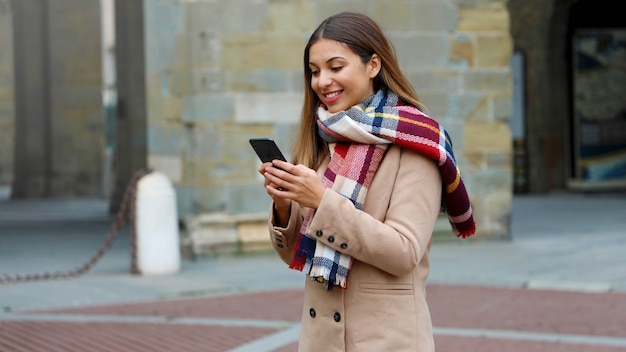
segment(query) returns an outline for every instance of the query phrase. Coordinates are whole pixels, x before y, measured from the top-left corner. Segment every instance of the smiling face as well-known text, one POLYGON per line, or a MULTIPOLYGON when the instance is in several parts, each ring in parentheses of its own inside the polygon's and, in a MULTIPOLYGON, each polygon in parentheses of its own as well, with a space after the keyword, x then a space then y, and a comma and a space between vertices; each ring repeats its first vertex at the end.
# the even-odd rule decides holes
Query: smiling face
POLYGON ((380 59, 377 54, 373 54, 370 60, 366 63, 346 45, 336 41, 322 38, 311 46, 309 52, 309 67, 311 71, 311 87, 321 101, 328 109, 332 113, 346 110, 355 105, 361 103, 374 93, 373 79, 378 73, 380 69, 380 59))

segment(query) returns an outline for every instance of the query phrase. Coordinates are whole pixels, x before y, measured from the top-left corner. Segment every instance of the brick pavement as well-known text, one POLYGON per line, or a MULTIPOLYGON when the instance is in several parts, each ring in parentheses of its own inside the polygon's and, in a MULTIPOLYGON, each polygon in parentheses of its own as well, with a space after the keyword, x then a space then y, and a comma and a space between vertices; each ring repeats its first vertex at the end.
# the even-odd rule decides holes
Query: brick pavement
MULTIPOLYGON (((473 243, 465 242, 439 243, 431 252, 432 268, 428 295, 435 327, 437 352, 599 352, 626 351, 626 239, 624 235, 626 202, 624 197, 593 197, 568 195, 563 197, 517 198, 513 220, 515 241, 473 243)), ((69 280, 0 285, 0 352, 147 351, 295 352, 302 300, 302 273, 288 270, 274 255, 260 256, 221 257, 206 261, 184 262, 180 274, 164 277, 137 277, 128 274, 128 234, 123 232, 106 256, 86 276, 69 280)), ((109 227, 108 218, 101 215, 104 203, 47 202, 0 203, 0 273, 26 273, 72 267, 91 256, 109 227)))
MULTIPOLYGON (((0 320, 0 352, 106 351, 149 351, 154 352, 189 351, 220 352, 229 351, 298 326, 302 301, 302 289, 278 290, 231 295, 173 299, 144 302, 10 313, 10 319, 0 320)), ((609 352, 626 351, 626 292, 586 293, 582 292, 458 285, 431 284, 427 288, 428 298, 435 328, 435 339, 438 351, 451 352, 609 352)), ((284 346, 266 350, 268 352, 292 352, 297 350, 297 343, 287 342, 284 346)))

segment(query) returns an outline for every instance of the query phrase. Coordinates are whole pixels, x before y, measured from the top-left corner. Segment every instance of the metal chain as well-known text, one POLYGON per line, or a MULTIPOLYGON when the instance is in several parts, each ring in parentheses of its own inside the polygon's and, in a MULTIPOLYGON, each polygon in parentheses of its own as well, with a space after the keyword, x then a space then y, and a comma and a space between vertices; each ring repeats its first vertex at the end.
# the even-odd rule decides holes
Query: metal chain
POLYGON ((131 225, 130 241, 131 247, 131 273, 138 274, 139 272, 136 261, 136 224, 135 226, 137 182, 144 176, 152 172, 152 169, 143 169, 136 171, 127 187, 115 220, 112 224, 109 232, 103 244, 87 262, 75 269, 63 272, 59 271, 55 272, 49 272, 38 274, 14 275, 0 274, 0 284, 42 280, 71 278, 79 276, 85 273, 93 267, 96 263, 111 247, 119 231, 124 226, 127 217, 131 225))

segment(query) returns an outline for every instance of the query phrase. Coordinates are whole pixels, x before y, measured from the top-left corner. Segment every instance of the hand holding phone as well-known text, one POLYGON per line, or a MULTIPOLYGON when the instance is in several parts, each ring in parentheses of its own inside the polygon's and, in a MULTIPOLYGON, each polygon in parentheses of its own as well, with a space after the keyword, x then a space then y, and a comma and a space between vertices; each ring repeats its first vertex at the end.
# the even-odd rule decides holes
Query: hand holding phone
POLYGON ((286 159, 276 144, 275 141, 270 138, 252 138, 248 140, 255 151, 259 158, 263 163, 270 162, 275 159, 278 159, 283 161, 287 161, 286 159))

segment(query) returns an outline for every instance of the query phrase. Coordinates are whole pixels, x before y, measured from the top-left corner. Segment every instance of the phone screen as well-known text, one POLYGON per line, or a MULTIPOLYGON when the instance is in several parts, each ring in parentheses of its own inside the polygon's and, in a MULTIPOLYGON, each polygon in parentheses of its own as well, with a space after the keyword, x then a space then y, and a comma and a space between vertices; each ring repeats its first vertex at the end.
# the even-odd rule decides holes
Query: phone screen
POLYGON ((262 162, 270 162, 275 159, 286 161, 284 156, 276 144, 275 141, 270 138, 251 138, 249 141, 252 147, 262 162))

